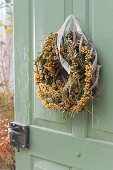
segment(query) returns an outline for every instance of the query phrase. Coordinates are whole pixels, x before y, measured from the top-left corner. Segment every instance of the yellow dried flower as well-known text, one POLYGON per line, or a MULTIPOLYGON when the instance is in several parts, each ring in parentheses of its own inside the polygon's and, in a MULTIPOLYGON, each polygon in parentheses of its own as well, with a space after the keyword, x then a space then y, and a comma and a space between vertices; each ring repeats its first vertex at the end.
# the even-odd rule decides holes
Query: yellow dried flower
POLYGON ((65 38, 64 36, 62 47, 61 45, 60 50, 59 52, 56 43, 57 33, 52 33, 47 37, 45 38, 44 43, 42 50, 42 57, 38 62, 36 66, 40 73, 36 72, 35 77, 35 84, 39 85, 38 95, 39 97, 42 101, 42 103, 46 108, 51 109, 59 110, 67 113, 64 114, 70 117, 74 115, 74 112, 79 112, 84 109, 84 108, 87 104, 89 100, 91 91, 90 89, 92 77, 92 57, 93 57, 90 53, 90 49, 88 45, 84 45, 81 47, 81 51, 79 55, 80 55, 85 58, 83 60, 74 56, 75 49, 73 48, 78 48, 76 44, 76 46, 74 46, 72 41, 65 38), (66 74, 65 70, 62 66, 59 59, 59 53, 62 53, 61 54, 66 61, 71 65, 71 68, 70 75, 66 74))
POLYGON ((40 74, 36 72, 35 75, 35 84, 39 84, 40 80, 40 74))

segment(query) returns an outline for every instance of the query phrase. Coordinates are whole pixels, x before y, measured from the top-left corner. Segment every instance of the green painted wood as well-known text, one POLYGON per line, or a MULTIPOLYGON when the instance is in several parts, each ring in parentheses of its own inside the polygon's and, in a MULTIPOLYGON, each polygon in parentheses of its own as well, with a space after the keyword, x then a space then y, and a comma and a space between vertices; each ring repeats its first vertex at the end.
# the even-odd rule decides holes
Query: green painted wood
MULTIPOLYGON (((15 28, 14 35, 14 47, 15 67, 15 121, 25 124, 29 124, 29 113, 31 112, 30 109, 30 96, 29 92, 30 84, 29 82, 30 78, 29 70, 30 52, 30 46, 29 42, 30 36, 29 31, 30 27, 30 21, 29 19, 30 13, 29 9, 30 5, 30 1, 24 1, 20 0, 22 1, 14 1, 14 30, 15 28)), ((27 150, 26 152, 24 152, 16 153, 16 169, 19 170, 31 170, 30 155, 27 150)))
POLYGON ((56 0, 16 0, 14 3, 14 44, 15 66, 15 121, 30 125, 30 149, 16 153, 16 169, 19 170, 113 170, 113 127, 112 123, 113 117, 112 111, 113 107, 112 103, 113 99, 112 83, 113 85, 112 70, 112 55, 113 33, 112 35, 113 25, 110 19, 113 14, 113 2, 110 0, 107 4, 105 0, 56 0), (59 113, 45 109, 36 95, 37 89, 32 81, 34 80, 33 73, 33 66, 32 62, 35 57, 37 52, 40 51, 44 37, 51 32, 58 30, 64 21, 64 19, 72 12, 78 19, 84 31, 90 38, 96 46, 99 55, 99 59, 102 65, 101 78, 101 82, 99 94, 94 102, 94 107, 93 128, 92 125, 92 115, 85 112, 76 115, 73 120, 63 119, 59 113))
POLYGON ((47 159, 52 161, 53 162, 57 162, 60 164, 66 165, 69 167, 75 167, 82 170, 105 170, 107 169, 112 170, 113 164, 112 157, 113 159, 113 143, 105 141, 106 142, 97 139, 93 139, 89 138, 86 139, 73 137, 74 136, 68 133, 64 133, 57 131, 52 130, 42 127, 37 127, 31 126, 31 154, 37 156, 37 155, 43 159, 47 159), (36 141, 34 141, 33 137, 35 135, 41 137, 36 141), (77 153, 81 154, 79 158, 77 155, 77 153))
MULTIPOLYGON (((111 138, 107 137, 107 139, 105 138, 106 134, 110 134, 108 136, 111 136, 113 132, 113 123, 112 125, 113 115, 112 113, 113 109, 113 103, 112 105, 113 98, 112 83, 113 85, 112 66, 112 58, 113 54, 112 52, 113 36, 112 32, 113 24, 110 20, 110 17, 113 16, 113 9, 112 5, 113 1, 111 0, 109 0, 109 2, 110 3, 106 4, 106 9, 105 11, 103 7, 100 8, 101 4, 101 3, 105 3, 105 0, 103 1, 91 1, 89 5, 90 5, 90 11, 92 11, 89 21, 89 34, 92 40, 95 44, 96 48, 97 48, 100 59, 101 64, 102 63, 101 80, 101 84, 99 87, 99 94, 96 99, 97 103, 95 103, 94 112, 94 131, 95 133, 99 131, 100 131, 104 134, 101 134, 103 135, 97 134, 99 138, 101 138, 104 140, 109 140, 112 141, 113 143, 113 139, 111 140, 111 138), (93 6, 93 10, 92 10, 92 6, 93 6), (92 21, 91 19, 92 17, 92 21), (93 28, 92 26, 93 24, 93 28)), ((89 131, 89 135, 91 136, 94 134, 93 133, 89 131)))

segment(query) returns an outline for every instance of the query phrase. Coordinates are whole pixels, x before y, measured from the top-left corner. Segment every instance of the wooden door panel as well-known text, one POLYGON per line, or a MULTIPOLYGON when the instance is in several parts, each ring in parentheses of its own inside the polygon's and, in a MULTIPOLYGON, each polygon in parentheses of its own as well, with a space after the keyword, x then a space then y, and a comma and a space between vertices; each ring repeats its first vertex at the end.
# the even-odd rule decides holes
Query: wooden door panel
POLYGON ((112 57, 113 53, 112 52, 113 36, 112 32, 113 28, 113 24, 110 19, 110 16, 113 16, 113 7, 112 5, 113 1, 109 0, 109 3, 106 4, 105 7, 102 7, 101 3, 104 4, 107 2, 102 0, 100 1, 96 0, 92 0, 89 4, 90 8, 89 9, 90 18, 89 16, 89 34, 91 39, 94 43, 98 52, 99 59, 102 66, 100 82, 98 93, 98 94, 94 102, 94 110, 93 125, 93 129, 92 131, 91 124, 91 115, 89 118, 89 126, 88 130, 89 134, 87 134, 91 137, 97 138, 108 141, 112 141, 113 143, 113 113, 112 115, 113 109, 113 103, 112 105, 113 97, 113 92, 112 88, 113 80, 112 71, 113 73, 112 66, 112 57))
POLYGON ((113 24, 111 21, 110 16, 113 16, 113 7, 112 5, 113 1, 111 0, 109 0, 109 4, 108 2, 107 4, 105 0, 99 0, 101 1, 95 0, 91 0, 89 4, 89 17, 89 34, 96 47, 98 53, 99 59, 100 62, 102 66, 100 84, 98 94, 94 102, 94 128, 105 132, 113 133, 113 123, 112 125, 113 116, 112 111, 113 113, 113 103, 112 105, 113 97, 113 92, 112 88, 113 82, 113 78, 112 74, 113 70, 112 65, 112 58, 113 54, 112 50, 113 38, 113 34, 112 32, 113 28, 113 24), (106 3, 105 7, 104 7, 100 4, 105 4, 106 3))
POLYGON ((40 0, 34 0, 31 2, 33 5, 33 9, 34 13, 33 18, 35 25, 35 37, 37 38, 36 41, 36 45, 37 43, 37 39, 38 41, 43 40, 43 38, 49 34, 50 32, 57 31, 62 23, 62 22, 64 19, 65 8, 64 4, 64 0, 52 1, 54 0, 49 0, 49 2, 45 0, 43 0, 43 2, 40 0), (58 19, 59 17, 59 21, 58 23, 58 19), (49 28, 48 26, 49 24, 49 28), (40 22, 41 21, 43 22, 40 22))
MULTIPOLYGON (((58 30, 61 26, 64 21, 66 15, 68 15, 68 12, 72 11, 72 1, 70 1, 70 3, 66 0, 60 0, 56 1, 50 0, 49 1, 45 0, 42 2, 42 0, 34 0, 31 2, 31 6, 32 16, 31 14, 32 22, 32 33, 33 51, 32 50, 33 54, 35 60, 37 52, 40 52, 43 42, 44 38, 51 32, 54 32, 58 30)), ((70 132, 72 131, 72 125, 71 120, 65 120, 62 116, 60 112, 59 113, 53 110, 49 110, 45 108, 42 104, 40 99, 37 96, 37 89, 39 88, 34 86, 34 90, 33 88, 34 94, 34 104, 33 119, 33 123, 35 122, 36 125, 38 125, 53 129, 70 132)))
POLYGON ((77 169, 65 166, 57 163, 53 162, 43 159, 37 158, 38 157, 33 157, 32 160, 32 170, 79 170, 81 169, 77 169))
POLYGON ((113 93, 112 86, 113 82, 112 69, 112 56, 113 56, 112 52, 113 36, 112 32, 113 28, 113 24, 109 18, 113 15, 113 7, 112 5, 113 1, 111 0, 107 3, 107 5, 105 0, 103 1, 104 0, 97 1, 99 0, 93 0, 89 1, 85 0, 78 1, 74 0, 73 3, 73 11, 75 15, 79 20, 85 32, 89 37, 90 39, 94 44, 97 50, 100 63, 102 66, 99 85, 97 95, 95 98, 94 103, 94 110, 93 117, 92 119, 92 114, 88 114, 88 119, 86 124, 87 132, 89 132, 85 135, 88 137, 96 138, 108 141, 113 141, 113 123, 112 125, 113 116, 112 112, 113 108, 113 103, 112 105, 113 97, 113 93), (106 4, 105 7, 103 6, 105 5, 102 4, 106 4))
POLYGON ((72 170, 70 168, 63 165, 58 164, 50 161, 38 158, 34 157, 33 160, 33 165, 32 169, 35 170, 60 170, 58 169, 63 170, 72 170))
POLYGON ((40 158, 50 160, 50 162, 55 162, 59 164, 62 164, 68 167, 74 167, 75 169, 86 170, 105 170, 107 169, 112 170, 113 164, 112 158, 113 156, 113 143, 109 142, 107 142, 95 139, 96 140, 89 138, 85 139, 81 138, 76 138, 69 134, 68 133, 51 130, 43 127, 40 127, 34 128, 34 126, 31 126, 31 148, 30 146, 31 151, 30 154, 40 158), (38 138, 35 141, 33 137, 34 137, 35 135, 35 139, 38 138), (80 153, 79 155, 77 154, 80 153))
POLYGON ((59 0, 55 1, 51 0, 47 1, 48 0, 32 0, 31 3, 31 16, 33 35, 34 48, 35 58, 37 52, 40 51, 41 46, 43 42, 43 40, 49 33, 57 31, 61 26, 66 16, 72 13, 72 0, 68 1, 69 0, 59 0))

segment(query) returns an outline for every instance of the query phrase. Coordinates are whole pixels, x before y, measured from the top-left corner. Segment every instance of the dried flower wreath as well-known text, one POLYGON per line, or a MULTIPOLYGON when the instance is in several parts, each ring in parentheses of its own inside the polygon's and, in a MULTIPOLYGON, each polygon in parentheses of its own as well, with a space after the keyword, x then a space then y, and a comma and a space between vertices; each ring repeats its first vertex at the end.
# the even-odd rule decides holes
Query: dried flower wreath
MULTIPOLYGON (((92 91, 94 89, 98 82, 100 66, 97 65, 97 55, 96 51, 91 43, 89 42, 84 34, 76 30, 71 31, 69 30, 61 33, 62 28, 58 33, 52 33, 46 38, 45 38, 42 50, 35 61, 35 84, 38 84, 39 88, 38 89, 38 95, 42 102, 42 103, 46 108, 51 109, 60 110, 66 116, 72 117, 77 113, 81 111, 85 108, 93 94, 92 91), (60 36, 60 41, 59 39, 60 36)), ((75 20, 75 19, 72 15, 67 18, 65 22, 75 20)))

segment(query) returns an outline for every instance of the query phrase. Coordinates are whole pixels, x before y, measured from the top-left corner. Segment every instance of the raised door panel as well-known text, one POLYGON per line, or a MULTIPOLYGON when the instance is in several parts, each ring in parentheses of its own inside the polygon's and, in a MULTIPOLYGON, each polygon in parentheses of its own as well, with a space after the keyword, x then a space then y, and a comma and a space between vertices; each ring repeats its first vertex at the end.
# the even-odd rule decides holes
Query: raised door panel
POLYGON ((111 16, 113 16, 113 1, 111 0, 109 0, 109 3, 105 3, 107 2, 104 0, 99 0, 101 1, 95 0, 91 0, 89 4, 90 8, 89 9, 89 14, 90 18, 89 19, 89 32, 90 36, 96 47, 98 52, 99 60, 102 66, 101 73, 101 77, 99 89, 98 93, 94 107, 94 122, 95 128, 96 128, 103 131, 109 132, 113 132, 113 127, 112 123, 113 117, 112 110, 113 112, 113 103, 112 105, 113 97, 113 92, 112 88, 113 80, 113 76, 111 76, 113 71, 112 62, 112 58, 113 54, 112 50, 113 38, 113 32, 112 34, 113 26, 113 22, 111 22, 111 16), (107 5, 104 5, 102 4, 106 4, 107 5))
MULTIPOLYGON (((109 0, 107 4, 105 0, 99 0, 101 1, 95 0, 91 0, 89 6, 90 6, 89 11, 90 16, 89 21, 89 34, 93 42, 94 42, 98 52, 100 62, 102 65, 100 83, 99 87, 98 94, 94 102, 94 110, 93 123, 93 127, 94 137, 96 137, 100 138, 104 140, 113 141, 113 103, 112 105, 113 97, 113 89, 112 91, 113 83, 113 78, 112 74, 113 70, 112 63, 113 51, 112 53, 113 35, 112 31, 113 29, 113 22, 111 22, 111 16, 113 16, 113 0, 109 0)), ((89 118, 90 124, 90 125, 89 129, 91 129, 91 118, 89 118)), ((90 130, 89 131, 89 135, 92 136, 92 131, 90 130)))
POLYGON ((96 138, 109 141, 113 141, 113 112, 112 114, 113 108, 113 103, 112 105, 113 97, 113 92, 112 88, 113 84, 113 76, 111 76, 113 71, 112 62, 112 58, 113 54, 112 50, 113 38, 113 32, 112 34, 113 26, 113 22, 111 22, 111 16, 113 16, 113 1, 111 0, 107 3, 106 4, 106 0, 89 0, 91 1, 86 0, 82 0, 80 1, 74 0, 73 3, 73 11, 75 15, 78 19, 84 31, 89 37, 90 39, 94 44, 97 50, 99 61, 102 66, 100 76, 99 86, 96 94, 95 99, 93 102, 93 113, 91 114, 88 113, 88 121, 86 122, 86 126, 88 126, 86 131, 89 132, 85 135, 88 137, 96 138))
POLYGON ((32 169, 35 170, 72 170, 68 167, 60 164, 57 164, 57 163, 42 159, 34 157, 33 160, 32 164, 33 163, 32 169))
MULTIPOLYGON (((34 57, 35 60, 37 52, 40 52, 43 42, 44 39, 49 33, 57 31, 60 28, 64 21, 66 16, 72 13, 72 0, 70 2, 70 3, 66 0, 60 0, 56 1, 50 0, 49 1, 45 0, 44 1, 40 0, 33 0, 31 3, 31 19, 32 23, 31 26, 32 46, 32 54, 34 57)), ((40 99, 37 96, 37 91, 38 87, 34 85, 33 86, 34 95, 33 98, 34 103, 33 106, 33 114, 32 119, 33 124, 42 126, 63 131, 70 132, 71 134, 72 129, 72 125, 71 120, 67 120, 63 118, 61 113, 53 110, 49 110, 45 108, 42 104, 40 99)))

